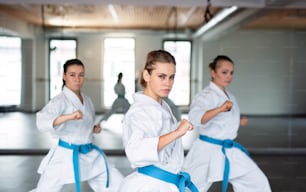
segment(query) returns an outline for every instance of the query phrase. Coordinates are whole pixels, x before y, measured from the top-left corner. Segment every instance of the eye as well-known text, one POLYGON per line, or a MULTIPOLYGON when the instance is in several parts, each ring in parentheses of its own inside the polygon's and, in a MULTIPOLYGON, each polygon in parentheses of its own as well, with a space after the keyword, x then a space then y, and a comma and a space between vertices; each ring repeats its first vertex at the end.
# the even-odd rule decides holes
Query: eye
POLYGON ((174 80, 175 76, 176 75, 171 75, 170 78, 172 80, 174 80))
POLYGON ((165 79, 166 77, 167 76, 163 74, 159 74, 158 77, 162 79, 165 79))

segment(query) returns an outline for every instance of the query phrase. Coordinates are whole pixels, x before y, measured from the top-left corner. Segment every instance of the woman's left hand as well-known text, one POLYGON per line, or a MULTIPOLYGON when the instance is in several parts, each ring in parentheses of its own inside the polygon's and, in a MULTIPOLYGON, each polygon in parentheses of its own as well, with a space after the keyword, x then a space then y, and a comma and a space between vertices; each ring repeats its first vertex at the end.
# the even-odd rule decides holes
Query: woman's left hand
POLYGON ((246 126, 248 123, 248 118, 245 116, 244 116, 240 118, 240 126, 246 126))
POLYGON ((98 124, 99 125, 95 125, 93 129, 93 132, 96 133, 100 133, 102 130, 101 126, 98 124))

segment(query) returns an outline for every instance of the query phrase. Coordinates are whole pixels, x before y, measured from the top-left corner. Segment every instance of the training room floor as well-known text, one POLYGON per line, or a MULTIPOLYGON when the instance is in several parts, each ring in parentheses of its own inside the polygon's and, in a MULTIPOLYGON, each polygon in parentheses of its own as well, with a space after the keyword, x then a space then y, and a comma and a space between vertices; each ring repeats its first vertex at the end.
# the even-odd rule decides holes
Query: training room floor
MULTIPOLYGON (((278 192, 306 192, 306 141, 305 137, 306 129, 306 118, 300 117, 255 117, 249 116, 249 125, 240 129, 237 140, 247 148, 258 165, 265 173, 268 177, 273 191, 278 192)), ((35 113, 9 112, 0 114, 0 192, 26 192, 36 187, 39 176, 36 172, 41 160, 47 152, 49 148, 57 142, 47 133, 40 132, 36 129, 35 120, 35 113)), ((95 143, 99 145, 104 150, 108 157, 110 162, 114 164, 124 175, 128 175, 132 170, 126 157, 125 158, 121 137, 122 130, 121 123, 123 115, 119 114, 115 114, 106 122, 101 123, 104 128, 103 132, 95 136, 95 143)), ((183 144, 187 152, 197 135, 196 131, 192 131, 183 137, 183 144)), ((210 192, 221 191, 220 182, 211 187, 210 192)), ((83 182, 82 187, 82 192, 92 192, 87 184, 83 182)), ((74 185, 68 185, 66 191, 74 191, 74 185)), ((98 120, 103 116, 97 115, 98 120)), ((185 114, 183 117, 188 118, 185 114)))

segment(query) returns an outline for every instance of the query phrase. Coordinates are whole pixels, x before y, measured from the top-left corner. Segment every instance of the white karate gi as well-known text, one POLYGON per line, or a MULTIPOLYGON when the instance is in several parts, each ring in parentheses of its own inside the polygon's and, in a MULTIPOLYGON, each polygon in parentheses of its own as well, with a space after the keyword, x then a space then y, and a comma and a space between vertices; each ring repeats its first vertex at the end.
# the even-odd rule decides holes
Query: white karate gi
MULTIPOLYGON (((176 174, 181 171, 182 163, 183 165, 184 152, 181 139, 177 139, 158 152, 157 148, 160 136, 175 130, 177 126, 177 122, 172 113, 167 103, 163 100, 161 105, 150 97, 146 96, 141 91, 133 95, 135 101, 131 106, 129 110, 126 114, 123 121, 123 142, 125 147, 125 151, 132 168, 136 168, 150 165, 154 165, 160 168, 176 174)), ((177 192, 178 190, 175 185, 141 174, 135 171, 125 178, 119 191, 124 192, 177 192)))
MULTIPOLYGON (((192 102, 188 116, 188 118, 201 135, 206 135, 206 136, 221 140, 228 139, 234 140, 237 136, 238 129, 240 124, 240 109, 234 95, 227 91, 228 98, 223 91, 212 82, 208 86, 197 94, 192 102), (227 99, 234 103, 230 111, 220 113, 205 124, 201 124, 201 118, 206 111, 210 110, 222 105, 227 99)), ((185 159, 183 169, 189 173, 200 192, 207 191, 213 182, 224 180, 223 178, 225 159, 221 150, 222 146, 203 141, 198 138, 194 142, 185 159)), ((233 184, 233 187, 236 192, 267 192, 271 191, 267 178, 252 159, 239 149, 234 147, 232 148, 226 148, 226 153, 230 163, 229 182, 233 184)))
MULTIPOLYGON (((82 93, 83 101, 83 105, 79 99, 71 90, 66 87, 64 87, 63 91, 58 95, 50 100, 50 101, 42 110, 37 113, 37 128, 41 131, 49 132, 55 137, 69 143, 78 145, 92 143, 94 138, 93 136, 93 132, 95 113, 94 105, 89 97, 82 93), (53 121, 59 116, 63 114, 69 114, 78 110, 81 110, 83 114, 83 119, 77 120, 70 120, 56 127, 53 127, 53 121)), ((73 150, 56 145, 50 149, 50 150, 46 157, 45 156, 39 167, 38 171, 41 175, 36 191, 39 192, 49 192, 61 191, 64 184, 75 183, 73 163, 73 150)), ((120 172, 109 164, 110 176, 110 187, 106 190, 106 168, 104 159, 97 150, 93 149, 89 153, 85 154, 79 153, 79 171, 80 181, 88 181, 89 185, 96 191, 116 191, 123 178, 120 172)))

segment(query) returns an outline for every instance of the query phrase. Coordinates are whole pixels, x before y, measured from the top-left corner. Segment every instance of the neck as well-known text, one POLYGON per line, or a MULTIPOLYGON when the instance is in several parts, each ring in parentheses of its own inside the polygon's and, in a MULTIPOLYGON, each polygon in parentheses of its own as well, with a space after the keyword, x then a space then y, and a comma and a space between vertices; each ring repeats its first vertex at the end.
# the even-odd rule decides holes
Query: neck
POLYGON ((144 95, 148 96, 155 100, 156 101, 160 104, 162 103, 162 98, 151 92, 150 90, 146 89, 144 91, 144 95))

